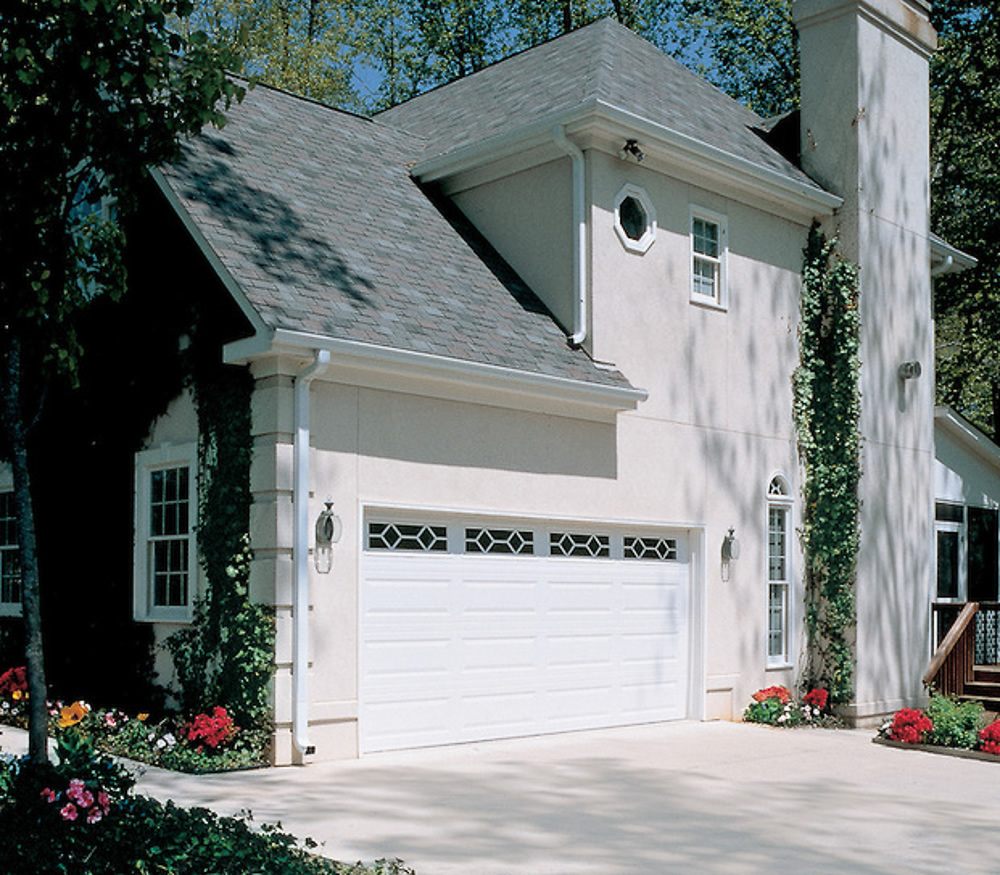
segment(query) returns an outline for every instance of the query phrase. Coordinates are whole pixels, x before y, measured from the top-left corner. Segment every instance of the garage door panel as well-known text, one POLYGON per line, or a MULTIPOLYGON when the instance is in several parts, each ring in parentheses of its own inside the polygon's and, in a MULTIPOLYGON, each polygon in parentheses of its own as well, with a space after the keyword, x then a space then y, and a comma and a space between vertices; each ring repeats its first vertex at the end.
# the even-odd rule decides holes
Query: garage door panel
MULTIPOLYGON (((567 557, 380 553, 373 551, 364 554, 361 612, 360 730, 362 749, 368 751, 683 718, 687 709, 687 613, 688 565, 678 561, 640 561, 567 557)), ((676 537, 677 555, 685 549, 683 536, 676 537)))

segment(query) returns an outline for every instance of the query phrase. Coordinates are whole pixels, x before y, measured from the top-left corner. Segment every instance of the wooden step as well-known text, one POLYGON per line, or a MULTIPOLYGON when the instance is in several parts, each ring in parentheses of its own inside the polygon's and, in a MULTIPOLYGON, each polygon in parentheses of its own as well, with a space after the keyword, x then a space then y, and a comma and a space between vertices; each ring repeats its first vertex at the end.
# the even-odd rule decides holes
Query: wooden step
POLYGON ((956 697, 960 702, 969 701, 977 701, 983 705, 987 715, 988 722, 995 720, 1000 712, 1000 697, 984 696, 972 694, 968 692, 969 685, 966 685, 967 694, 956 697))
POLYGON ((965 684, 964 689, 964 696, 979 699, 993 699, 1000 700, 1000 682, 992 680, 988 681, 976 679, 965 684))
POLYGON ((996 665, 975 665, 973 668, 973 675, 974 681, 980 682, 1000 684, 1000 666, 996 665))

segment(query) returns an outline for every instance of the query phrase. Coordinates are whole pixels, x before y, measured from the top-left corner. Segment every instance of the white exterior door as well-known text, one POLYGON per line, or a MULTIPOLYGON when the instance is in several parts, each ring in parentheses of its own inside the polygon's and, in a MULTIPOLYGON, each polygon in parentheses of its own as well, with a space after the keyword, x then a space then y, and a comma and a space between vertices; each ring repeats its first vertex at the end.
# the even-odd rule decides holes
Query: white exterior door
POLYGON ((368 522, 362 568, 360 627, 359 729, 362 752, 680 719, 688 715, 690 561, 685 532, 595 532, 584 527, 449 520, 437 524, 368 522))

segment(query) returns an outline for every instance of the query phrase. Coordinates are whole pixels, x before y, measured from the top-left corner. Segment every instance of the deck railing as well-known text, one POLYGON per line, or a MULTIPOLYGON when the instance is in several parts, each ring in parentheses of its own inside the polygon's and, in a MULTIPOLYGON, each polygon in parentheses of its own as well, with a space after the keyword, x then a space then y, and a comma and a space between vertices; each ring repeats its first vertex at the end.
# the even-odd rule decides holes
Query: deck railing
POLYGON ((964 694, 966 684, 972 680, 976 652, 976 619, 980 607, 979 603, 970 602, 963 605, 934 604, 935 636, 938 646, 923 677, 923 683, 946 695, 959 696, 964 694))

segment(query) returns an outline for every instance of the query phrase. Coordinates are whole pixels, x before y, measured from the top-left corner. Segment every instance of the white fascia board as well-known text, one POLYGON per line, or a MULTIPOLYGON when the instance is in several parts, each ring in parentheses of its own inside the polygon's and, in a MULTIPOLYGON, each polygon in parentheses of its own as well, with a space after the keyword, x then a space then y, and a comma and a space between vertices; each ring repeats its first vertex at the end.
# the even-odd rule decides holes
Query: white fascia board
POLYGON ((975 257, 956 248, 937 235, 932 233, 929 236, 931 256, 931 267, 936 275, 951 273, 957 273, 978 266, 978 261, 975 257))
MULTIPOLYGON (((633 137, 640 140, 643 150, 649 158, 666 167, 697 174, 701 185, 729 197, 737 197, 741 193, 752 202, 763 202, 775 210, 790 210, 807 223, 812 217, 830 216, 842 205, 843 199, 818 187, 730 153, 708 143, 598 100, 592 100, 500 135, 417 162, 412 169, 413 175, 422 182, 446 182, 464 174, 475 179, 474 184, 559 157, 563 154, 554 146, 552 129, 564 125, 568 134, 575 136, 595 135, 601 140, 617 143, 633 137), (475 177, 490 164, 500 168, 496 173, 475 177)), ((616 151, 621 145, 605 147, 616 151)))
POLYGON ((305 359, 319 349, 330 352, 330 366, 323 379, 341 383, 486 404, 515 409, 552 413, 578 418, 611 421, 618 411, 634 409, 649 396, 646 390, 609 386, 408 350, 279 329, 272 333, 260 334, 228 344, 222 352, 226 363, 245 363, 264 356, 283 355, 305 359))
POLYGON ((978 429, 961 416, 949 406, 936 406, 934 410, 934 418, 935 426, 940 427, 954 438, 964 447, 987 464, 996 469, 1000 470, 1000 447, 978 429))
POLYGON ((151 173, 153 179, 199 249, 205 257, 216 274, 250 323, 256 334, 268 333, 268 328, 257 311, 248 300, 238 282, 234 279, 183 204, 160 169, 153 169, 151 173))

